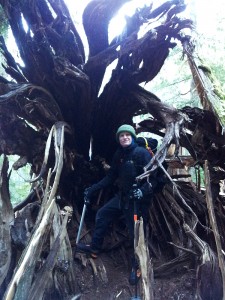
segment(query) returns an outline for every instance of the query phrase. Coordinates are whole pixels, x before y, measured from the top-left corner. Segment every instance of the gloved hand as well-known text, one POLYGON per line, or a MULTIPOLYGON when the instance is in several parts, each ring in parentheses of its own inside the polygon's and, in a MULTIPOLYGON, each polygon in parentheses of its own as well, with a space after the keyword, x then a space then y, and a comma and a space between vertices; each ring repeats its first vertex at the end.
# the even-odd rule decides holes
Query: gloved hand
POLYGON ((137 188, 138 189, 134 189, 133 192, 133 199, 136 200, 141 200, 143 197, 143 191, 142 193, 141 189, 137 188))
POLYGON ((91 204, 90 203, 91 197, 93 193, 97 190, 97 187, 95 183, 93 186, 92 184, 92 186, 85 189, 84 194, 84 203, 87 205, 91 204))
POLYGON ((88 205, 90 204, 90 200, 89 191, 90 187, 88 188, 86 188, 84 192, 84 202, 87 206, 88 205))
POLYGON ((132 189, 129 194, 129 198, 135 200, 141 200, 143 197, 143 191, 142 193, 141 189, 135 187, 135 188, 132 189))

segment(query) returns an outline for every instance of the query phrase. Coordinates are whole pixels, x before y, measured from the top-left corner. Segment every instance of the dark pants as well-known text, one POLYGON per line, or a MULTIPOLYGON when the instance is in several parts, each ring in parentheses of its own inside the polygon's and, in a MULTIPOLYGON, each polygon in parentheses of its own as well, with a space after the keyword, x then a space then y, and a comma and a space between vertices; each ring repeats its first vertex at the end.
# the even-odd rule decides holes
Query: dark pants
MULTIPOLYGON (((118 219, 119 217, 124 216, 131 240, 135 239, 134 238, 134 202, 131 200, 126 203, 122 201, 119 195, 116 195, 97 212, 95 223, 95 228, 92 240, 92 249, 101 249, 106 232, 110 224, 118 219)), ((145 222, 147 215, 146 212, 145 215, 141 214, 141 208, 139 204, 138 211, 139 216, 142 215, 145 222)), ((146 206, 145 212, 148 210, 146 206)))

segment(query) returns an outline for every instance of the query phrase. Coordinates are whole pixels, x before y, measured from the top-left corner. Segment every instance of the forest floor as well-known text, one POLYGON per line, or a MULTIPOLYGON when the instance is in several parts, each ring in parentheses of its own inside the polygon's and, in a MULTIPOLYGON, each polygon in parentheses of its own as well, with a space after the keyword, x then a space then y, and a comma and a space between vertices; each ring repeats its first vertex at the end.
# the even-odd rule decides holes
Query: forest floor
MULTIPOLYGON (((131 241, 127 239, 126 231, 123 226, 119 226, 117 222, 116 230, 111 230, 106 234, 103 247, 105 251, 99 254, 97 259, 89 258, 87 255, 76 252, 74 233, 77 229, 71 224, 71 236, 73 236, 71 242, 74 253, 75 271, 76 275, 77 289, 81 295, 80 300, 126 300, 135 299, 135 287, 129 284, 129 276, 131 269, 131 264, 130 260, 132 253, 131 241)), ((196 299, 196 271, 185 265, 181 268, 175 268, 176 271, 168 270, 162 274, 160 272, 160 277, 155 274, 153 285, 154 300, 192 300, 196 299)), ((94 217, 87 215, 87 224, 85 236, 82 238, 82 242, 90 242, 93 231, 94 217)), ((150 257, 152 257, 153 273, 155 268, 164 264, 166 261, 161 261, 150 253, 150 257)), ((141 278, 138 284, 138 296, 143 300, 141 278)))
MULTIPOLYGON (((97 259, 90 259, 84 254, 75 254, 76 275, 77 275, 78 288, 81 294, 80 300, 111 300, 115 299, 122 300, 135 299, 135 287, 130 285, 128 280, 130 269, 129 263, 126 260, 126 256, 129 255, 129 251, 124 255, 124 251, 118 250, 106 253, 101 253, 97 259)), ((186 270, 186 272, 174 273, 171 276, 162 278, 155 278, 153 284, 154 300, 191 300, 196 299, 195 296, 196 289, 195 284, 195 270, 186 270)), ((138 295, 142 300, 141 289, 141 279, 138 285, 138 295)), ((153 270, 154 268, 154 259, 153 261, 153 270)))

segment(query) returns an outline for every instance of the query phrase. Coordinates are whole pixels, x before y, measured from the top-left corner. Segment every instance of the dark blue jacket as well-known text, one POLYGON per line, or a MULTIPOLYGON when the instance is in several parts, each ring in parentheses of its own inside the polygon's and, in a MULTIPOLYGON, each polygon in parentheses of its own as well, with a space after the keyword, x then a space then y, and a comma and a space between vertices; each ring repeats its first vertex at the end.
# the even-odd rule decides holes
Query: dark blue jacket
MULTIPOLYGON (((109 170, 107 174, 103 179, 93 186, 93 189, 96 190, 106 187, 116 182, 123 197, 127 197, 129 193, 132 188, 133 184, 136 183, 135 178, 144 172, 144 167, 148 164, 152 157, 148 150, 144 148, 137 145, 136 143, 133 143, 129 146, 124 148, 120 146, 114 155, 112 162, 111 168, 109 170)), ((139 188, 142 190, 144 198, 152 193, 152 188, 150 184, 145 180, 141 182, 139 188)))

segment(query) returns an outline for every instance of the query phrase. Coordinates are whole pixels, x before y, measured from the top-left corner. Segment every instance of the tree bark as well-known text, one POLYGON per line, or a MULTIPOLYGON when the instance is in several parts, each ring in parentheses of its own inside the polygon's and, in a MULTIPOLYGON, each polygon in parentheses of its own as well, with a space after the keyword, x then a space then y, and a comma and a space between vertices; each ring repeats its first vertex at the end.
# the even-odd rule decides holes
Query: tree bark
POLYGON ((8 159, 4 156, 2 164, 0 167, 0 234, 1 234, 0 238, 1 242, 0 253, 0 284, 1 288, 0 291, 1 297, 4 292, 3 288, 7 286, 12 270, 10 271, 11 263, 13 263, 12 254, 13 253, 11 236, 10 234, 11 228, 14 223, 14 217, 12 205, 10 201, 9 190, 9 184, 7 176, 8 166, 8 159))
MULTIPOLYGON (((14 216, 9 197, 6 158, 1 169, 0 227, 2 245, 0 250, 1 292, 6 299, 41 299, 78 297, 82 285, 79 278, 75 277, 72 243, 78 227, 84 189, 97 181, 105 175, 104 165, 110 164, 116 147, 115 133, 118 126, 125 123, 133 125, 133 116, 149 113, 152 117, 138 124, 138 132, 153 132, 164 138, 154 157, 137 180, 147 178, 158 169, 168 183, 158 190, 149 211, 150 236, 144 241, 142 229, 139 233, 141 243, 136 247, 142 270, 142 288, 145 299, 153 299, 153 276, 182 271, 187 265, 196 270, 199 295, 212 299, 213 293, 220 297, 222 288, 217 258, 212 249, 218 244, 218 237, 225 229, 223 202, 219 196, 219 181, 225 178, 224 163, 224 135, 222 131, 223 121, 210 95, 206 92, 209 83, 199 68, 192 51, 190 39, 183 35, 182 29, 192 28, 192 20, 182 19, 178 15, 186 8, 182 1, 168 1, 153 10, 151 5, 138 10, 132 17, 127 17, 125 32, 108 43, 108 26, 111 19, 128 0, 94 0, 89 3, 83 14, 83 22, 89 46, 89 55, 86 59, 83 43, 63 0, 29 1, 0 0, 1 5, 16 40, 22 63, 18 63, 7 47, 4 39, 0 36, 0 46, 5 60, 3 67, 7 76, 0 76, 0 154, 21 156, 13 167, 18 169, 27 163, 31 164, 33 174, 29 180, 34 183, 36 194, 27 198, 23 204, 15 208, 15 228, 11 228, 14 216), (186 107, 180 110, 170 107, 156 96, 139 85, 150 81, 157 76, 169 54, 178 42, 182 42, 204 109, 186 107), (171 144, 175 145, 174 157, 183 165, 179 153, 180 146, 185 147, 193 157, 193 166, 203 167, 205 159, 209 161, 213 192, 215 212, 219 229, 214 228, 216 243, 212 234, 205 234, 209 224, 205 199, 210 200, 210 189, 205 196, 194 189, 192 184, 182 182, 182 177, 172 178, 164 165, 167 151, 171 144), (100 93, 105 71, 113 61, 116 65, 108 82, 100 93), (73 207, 74 213, 71 219, 72 231, 67 223, 68 213, 61 214, 65 206, 73 207), (148 246, 153 257, 167 262, 157 268, 151 264, 148 246), (140 26, 156 24, 154 28, 150 27, 142 37, 138 36, 140 26), (19 259, 13 275, 12 244, 19 259), (207 296, 209 286, 205 278, 214 282, 207 296), (27 23, 28 31, 23 24, 24 19, 27 23)), ((99 259, 96 263, 75 253, 76 264, 90 265, 99 286, 108 283, 109 277, 103 261, 99 259)), ((123 244, 127 233, 123 233, 123 240, 114 230, 115 242, 110 244, 112 250, 123 244)), ((97 209, 105 203, 107 195, 103 193, 96 205, 97 209)), ((122 256, 126 258, 126 252, 120 249, 122 256)), ((86 241, 90 235, 80 237, 86 241)), ((225 244, 221 237, 221 250, 225 244)), ((222 264, 220 255, 219 262, 222 269, 222 264)), ((109 196, 113 190, 107 190, 109 196)))
MULTIPOLYGON (((207 190, 206 196, 207 206, 209 214, 210 223, 212 228, 215 239, 219 264, 220 269, 222 277, 223 287, 223 291, 225 291, 225 267, 224 256, 222 252, 223 251, 222 249, 220 236, 217 224, 214 208, 213 202, 211 189, 210 182, 210 178, 208 166, 208 162, 206 160, 204 167, 205 176, 206 184, 206 192, 207 190)), ((225 299, 225 296, 223 292, 223 300, 225 299)))

